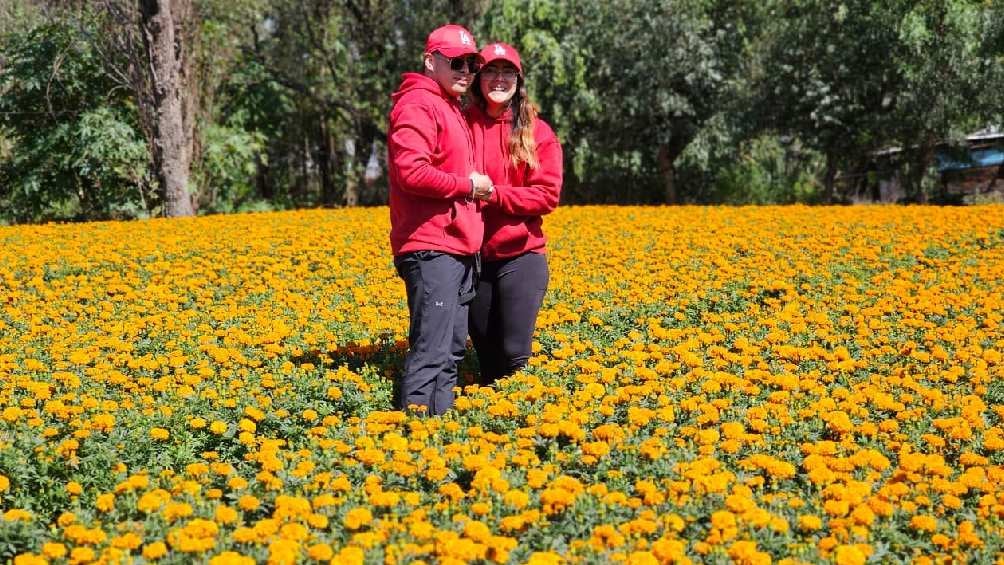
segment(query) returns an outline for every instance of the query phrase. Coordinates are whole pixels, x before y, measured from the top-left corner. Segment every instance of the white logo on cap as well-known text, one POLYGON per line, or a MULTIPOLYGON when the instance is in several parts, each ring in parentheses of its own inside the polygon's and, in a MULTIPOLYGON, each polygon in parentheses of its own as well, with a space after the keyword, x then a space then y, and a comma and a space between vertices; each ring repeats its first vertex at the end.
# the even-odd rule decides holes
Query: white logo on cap
POLYGON ((471 38, 467 33, 466 31, 461 31, 459 32, 460 36, 460 40, 462 44, 466 45, 470 45, 471 43, 471 38))
POLYGON ((506 51, 504 47, 500 44, 496 44, 494 48, 494 54, 497 56, 504 56, 506 55, 506 51))

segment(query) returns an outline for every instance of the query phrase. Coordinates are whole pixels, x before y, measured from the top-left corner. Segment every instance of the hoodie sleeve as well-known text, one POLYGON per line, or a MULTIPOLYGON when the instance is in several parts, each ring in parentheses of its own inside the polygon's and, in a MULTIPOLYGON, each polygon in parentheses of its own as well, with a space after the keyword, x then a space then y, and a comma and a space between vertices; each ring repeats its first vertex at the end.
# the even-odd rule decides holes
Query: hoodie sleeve
POLYGON ((392 126, 388 142, 394 156, 393 165, 398 169, 399 186, 403 191, 423 197, 448 199, 463 197, 470 193, 470 180, 462 176, 444 172, 436 168, 432 163, 432 156, 435 150, 437 129, 435 120, 431 109, 421 104, 406 104, 397 109, 392 120, 392 126))
POLYGON ((552 212, 558 205, 563 178, 563 154, 560 144, 550 128, 546 126, 538 129, 538 139, 543 138, 538 144, 537 149, 540 166, 536 169, 526 168, 525 186, 505 185, 495 185, 495 191, 490 202, 508 214, 520 216, 542 215, 552 212))

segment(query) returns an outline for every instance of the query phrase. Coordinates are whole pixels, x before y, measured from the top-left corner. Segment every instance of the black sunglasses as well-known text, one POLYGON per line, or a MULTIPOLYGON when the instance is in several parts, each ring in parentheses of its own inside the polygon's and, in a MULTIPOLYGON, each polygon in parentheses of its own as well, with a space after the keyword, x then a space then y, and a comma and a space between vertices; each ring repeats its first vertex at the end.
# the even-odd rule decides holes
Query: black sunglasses
POLYGON ((465 70, 465 68, 471 73, 477 73, 480 69, 480 65, 478 61, 477 56, 473 55, 464 56, 462 57, 450 58, 437 51, 436 54, 445 60, 449 61, 450 69, 455 72, 461 72, 465 70))

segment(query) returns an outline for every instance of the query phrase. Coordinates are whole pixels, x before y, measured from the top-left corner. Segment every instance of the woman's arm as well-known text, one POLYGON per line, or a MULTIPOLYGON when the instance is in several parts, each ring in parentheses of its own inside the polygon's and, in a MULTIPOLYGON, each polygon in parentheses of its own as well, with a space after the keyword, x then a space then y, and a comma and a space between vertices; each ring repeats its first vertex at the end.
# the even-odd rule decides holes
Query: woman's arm
POLYGON ((525 216, 541 215, 551 213, 558 205, 563 178, 563 154, 560 144, 548 126, 537 131, 543 130, 548 134, 542 142, 538 143, 537 150, 540 167, 533 169, 526 166, 525 185, 495 185, 495 190, 489 202, 510 215, 525 216))

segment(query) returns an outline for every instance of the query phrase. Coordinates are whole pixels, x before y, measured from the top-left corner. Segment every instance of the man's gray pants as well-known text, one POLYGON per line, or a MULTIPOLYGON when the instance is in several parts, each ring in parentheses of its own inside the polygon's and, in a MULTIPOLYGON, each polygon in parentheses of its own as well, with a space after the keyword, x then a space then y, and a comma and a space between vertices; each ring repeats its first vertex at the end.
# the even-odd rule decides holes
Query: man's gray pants
POLYGON ((407 409, 412 405, 425 407, 428 414, 442 415, 454 404, 454 389, 458 380, 458 365, 465 355, 468 327, 468 309, 474 294, 477 265, 477 256, 459 256, 436 251, 417 251, 396 256, 394 262, 398 273, 405 283, 410 316, 409 337, 409 350, 405 357, 404 372, 399 381, 395 401, 398 409, 407 409))

